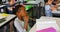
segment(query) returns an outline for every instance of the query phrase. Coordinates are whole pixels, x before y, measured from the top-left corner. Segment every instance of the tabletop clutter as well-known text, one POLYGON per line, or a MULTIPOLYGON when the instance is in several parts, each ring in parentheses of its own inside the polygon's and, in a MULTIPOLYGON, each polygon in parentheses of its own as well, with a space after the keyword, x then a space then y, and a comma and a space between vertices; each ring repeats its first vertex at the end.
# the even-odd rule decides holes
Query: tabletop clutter
POLYGON ((59 25, 60 18, 50 17, 41 17, 40 19, 36 19, 36 23, 29 32, 59 32, 60 30, 60 23, 59 25))
POLYGON ((1 14, 0 12, 0 23, 4 22, 6 19, 5 19, 8 15, 9 14, 3 13, 1 14))
POLYGON ((56 20, 54 19, 52 19, 48 17, 47 16, 45 20, 42 16, 41 19, 37 19, 36 21, 37 21, 36 25, 37 29, 37 32, 56 32, 60 30, 60 29, 59 25, 58 25, 56 20))
POLYGON ((57 23, 56 25, 56 21, 54 20, 41 20, 41 22, 38 22, 36 23, 37 27, 37 32, 55 32, 59 29, 57 23), (44 21, 44 22, 43 23, 43 21, 44 21))

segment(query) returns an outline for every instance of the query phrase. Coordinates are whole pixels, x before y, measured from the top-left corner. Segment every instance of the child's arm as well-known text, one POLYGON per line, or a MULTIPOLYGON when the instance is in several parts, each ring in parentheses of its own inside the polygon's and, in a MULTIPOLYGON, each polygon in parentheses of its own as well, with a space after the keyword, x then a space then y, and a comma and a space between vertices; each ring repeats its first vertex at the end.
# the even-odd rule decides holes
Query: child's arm
POLYGON ((51 9, 53 11, 57 10, 57 6, 52 6, 51 9))
POLYGON ((21 13, 25 22, 24 23, 24 27, 27 31, 28 26, 28 22, 29 18, 26 12, 25 7, 21 7, 21 13))

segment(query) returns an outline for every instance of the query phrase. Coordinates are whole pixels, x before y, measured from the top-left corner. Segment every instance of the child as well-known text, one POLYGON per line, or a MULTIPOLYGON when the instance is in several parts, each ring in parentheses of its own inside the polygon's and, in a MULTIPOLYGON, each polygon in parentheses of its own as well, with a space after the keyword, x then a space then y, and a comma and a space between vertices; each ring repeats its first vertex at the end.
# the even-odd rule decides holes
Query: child
POLYGON ((15 19, 14 24, 16 28, 18 31, 19 32, 26 32, 28 25, 28 16, 25 10, 24 6, 19 7, 21 6, 19 5, 18 4, 19 8, 16 13, 16 14, 18 18, 15 19))
MULTIPOLYGON (((18 5, 20 4, 13 6, 6 10, 10 10, 6 12, 10 14, 15 14, 17 17, 14 22, 14 26, 15 26, 18 32, 25 32, 27 30, 28 24, 28 16, 25 10, 25 7, 22 5, 18 5)), ((11 2, 9 2, 10 6, 14 4, 14 1, 11 0, 11 2)))
POLYGON ((54 0, 45 0, 45 15, 49 17, 52 17, 52 11, 51 13, 52 9, 51 11, 51 5, 53 1, 54 0))
POLYGON ((57 11, 59 1, 58 0, 54 0, 52 4, 54 6, 50 8, 53 10, 51 11, 57 11))

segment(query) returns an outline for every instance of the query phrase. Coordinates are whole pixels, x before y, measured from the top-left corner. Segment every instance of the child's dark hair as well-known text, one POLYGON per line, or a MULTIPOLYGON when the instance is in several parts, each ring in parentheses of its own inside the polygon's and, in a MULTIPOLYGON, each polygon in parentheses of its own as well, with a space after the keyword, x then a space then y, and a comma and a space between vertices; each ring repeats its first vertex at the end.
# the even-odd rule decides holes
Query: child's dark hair
MULTIPOLYGON (((8 2, 11 2, 11 0, 8 0, 8 2)), ((18 0, 14 0, 16 1, 18 0)))
POLYGON ((44 0, 45 3, 49 1, 48 0, 44 0))
POLYGON ((9 3, 11 0, 8 0, 9 3))
POLYGON ((52 2, 52 5, 56 5, 56 3, 52 2))
POLYGON ((52 5, 56 5, 57 0, 54 0, 52 3, 52 5))
POLYGON ((14 14, 19 11, 21 10, 18 9, 24 6, 21 5, 17 5, 17 7, 16 5, 14 9, 13 7, 14 14))

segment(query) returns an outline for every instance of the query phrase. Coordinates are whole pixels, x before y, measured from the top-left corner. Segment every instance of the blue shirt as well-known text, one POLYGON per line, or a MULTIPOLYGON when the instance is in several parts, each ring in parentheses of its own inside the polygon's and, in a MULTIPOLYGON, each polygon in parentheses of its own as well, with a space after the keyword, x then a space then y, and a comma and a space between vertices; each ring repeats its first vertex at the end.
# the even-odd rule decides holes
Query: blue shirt
MULTIPOLYGON (((13 11, 8 10, 8 14, 13 14, 13 11)), ((8 5, 7 3, 7 8, 10 7, 9 3, 8 5)))
POLYGON ((50 5, 45 5, 45 15, 49 17, 52 17, 52 12, 50 8, 51 8, 50 5))

